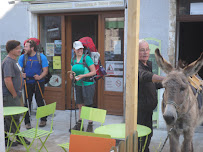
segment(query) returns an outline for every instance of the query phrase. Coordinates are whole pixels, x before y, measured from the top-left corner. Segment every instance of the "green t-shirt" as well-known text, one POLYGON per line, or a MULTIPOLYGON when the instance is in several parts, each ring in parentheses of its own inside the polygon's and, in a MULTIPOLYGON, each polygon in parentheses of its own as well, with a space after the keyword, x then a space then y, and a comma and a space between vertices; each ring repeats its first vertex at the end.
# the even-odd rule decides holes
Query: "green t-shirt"
MULTIPOLYGON (((77 64, 76 61, 77 63, 76 58, 72 63, 72 59, 71 61, 72 71, 76 73, 76 76, 83 74, 86 74, 90 72, 87 67, 84 67, 83 63, 82 65, 83 61, 84 53, 83 56, 82 56, 80 61, 78 62, 82 64, 77 64)), ((91 57, 87 55, 86 58, 86 63, 88 67, 92 65, 93 63, 94 65, 94 63, 91 58, 91 57)), ((94 82, 89 82, 83 81, 85 87, 86 86, 94 84, 94 82)), ((81 80, 77 81, 76 80, 76 85, 81 86, 82 86, 82 84, 81 80)))

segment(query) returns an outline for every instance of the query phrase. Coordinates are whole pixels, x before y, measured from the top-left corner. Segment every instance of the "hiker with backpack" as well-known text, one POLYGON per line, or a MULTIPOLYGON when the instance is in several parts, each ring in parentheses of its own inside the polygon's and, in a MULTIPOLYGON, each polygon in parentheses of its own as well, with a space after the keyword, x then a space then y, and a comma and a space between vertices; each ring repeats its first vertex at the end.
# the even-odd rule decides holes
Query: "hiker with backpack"
MULTIPOLYGON (((24 104, 25 107, 31 107, 32 97, 33 99, 33 95, 35 92, 35 96, 36 102, 38 107, 46 105, 43 99, 44 88, 45 80, 46 79, 44 79, 48 72, 48 61, 45 55, 39 52, 37 45, 39 45, 39 40, 35 38, 30 38, 24 42, 24 46, 25 54, 22 54, 18 60, 19 64, 22 68, 23 69, 25 86, 24 90, 27 91, 27 96, 28 104, 26 101, 24 104)), ((31 129, 30 117, 30 113, 26 113, 25 120, 26 129, 31 129)), ((39 127, 43 127, 46 126, 47 117, 43 117, 40 122, 39 127)))
MULTIPOLYGON (((94 63, 90 56, 84 54, 83 51, 84 47, 82 43, 80 41, 76 41, 73 43, 74 55, 74 56, 71 61, 71 69, 75 74, 75 78, 71 72, 70 76, 70 80, 75 79, 75 83, 76 99, 76 103, 79 109, 79 118, 80 118, 80 116, 82 106, 87 106, 91 107, 93 103, 94 94, 95 90, 95 83, 94 79, 90 79, 95 75, 96 75, 96 71, 94 63)), ((87 130, 85 131, 89 132, 93 132, 93 123, 94 122, 90 121, 88 123, 87 130)), ((80 119, 79 119, 77 123, 76 124, 72 129, 75 130, 80 130, 81 124, 81 119, 80 119)), ((83 129, 84 131, 84 126, 83 129)))

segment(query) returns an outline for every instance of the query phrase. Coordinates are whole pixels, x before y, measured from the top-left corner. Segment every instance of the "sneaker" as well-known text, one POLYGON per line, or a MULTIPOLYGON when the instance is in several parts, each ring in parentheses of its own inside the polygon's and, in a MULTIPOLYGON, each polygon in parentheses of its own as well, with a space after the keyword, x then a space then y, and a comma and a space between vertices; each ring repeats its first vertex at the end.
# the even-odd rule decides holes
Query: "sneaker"
POLYGON ((32 128, 30 123, 28 123, 27 125, 26 123, 26 128, 27 130, 32 128))
POLYGON ((46 121, 41 121, 39 125, 39 127, 45 127, 46 125, 46 121))
POLYGON ((86 132, 93 132, 93 122, 89 122, 87 128, 86 132))
MULTIPOLYGON (((11 142, 10 139, 6 138, 5 139, 5 145, 7 148, 8 141, 9 139, 9 144, 11 144, 12 140, 11 142)), ((13 142, 11 146, 12 147, 14 147, 18 145, 18 143, 17 142, 13 142)))
MULTIPOLYGON (((30 145, 30 141, 29 141, 24 137, 23 136, 24 142, 25 140, 26 145, 30 145)), ((18 136, 17 137, 17 141, 16 142, 21 145, 23 145, 20 140, 18 136)))
MULTIPOLYGON (((72 129, 73 130, 80 130, 81 124, 81 120, 78 120, 78 122, 76 124, 72 129)), ((84 125, 82 128, 82 131, 84 131, 84 125)))

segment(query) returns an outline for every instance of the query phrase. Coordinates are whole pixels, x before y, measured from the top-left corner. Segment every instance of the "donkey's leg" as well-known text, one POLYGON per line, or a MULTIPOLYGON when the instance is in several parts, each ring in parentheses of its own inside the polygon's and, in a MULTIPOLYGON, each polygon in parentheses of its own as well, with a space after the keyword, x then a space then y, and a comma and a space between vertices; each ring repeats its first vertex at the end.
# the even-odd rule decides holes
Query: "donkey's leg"
POLYGON ((191 131, 184 132, 184 140, 182 144, 181 151, 184 152, 193 152, 193 142, 192 144, 193 136, 194 132, 190 130, 191 131))
POLYGON ((170 150, 170 152, 181 152, 180 144, 179 143, 179 139, 180 135, 173 131, 173 133, 172 131, 170 135, 169 136, 170 150))

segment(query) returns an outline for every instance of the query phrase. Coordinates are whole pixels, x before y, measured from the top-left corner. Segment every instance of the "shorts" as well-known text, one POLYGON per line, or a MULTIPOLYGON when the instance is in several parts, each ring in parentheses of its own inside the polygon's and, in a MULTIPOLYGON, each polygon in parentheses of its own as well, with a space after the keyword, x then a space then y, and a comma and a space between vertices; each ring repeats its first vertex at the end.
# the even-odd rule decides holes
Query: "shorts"
POLYGON ((83 86, 77 86, 77 85, 75 86, 76 96, 76 104, 82 104, 87 105, 85 106, 91 105, 93 104, 93 100, 95 91, 95 84, 91 85, 81 87, 83 86), (83 89, 84 87, 84 91, 83 89))

